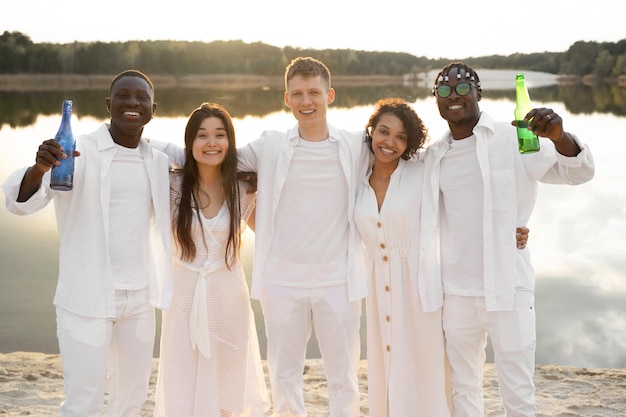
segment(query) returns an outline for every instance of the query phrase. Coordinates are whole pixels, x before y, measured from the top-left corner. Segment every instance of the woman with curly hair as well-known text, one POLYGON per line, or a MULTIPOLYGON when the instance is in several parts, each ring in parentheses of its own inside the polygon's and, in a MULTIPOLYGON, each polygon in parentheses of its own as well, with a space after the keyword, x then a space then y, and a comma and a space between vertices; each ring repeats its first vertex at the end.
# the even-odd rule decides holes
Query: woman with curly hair
POLYGON ((422 301, 434 296, 436 289, 419 279, 418 270, 420 226, 420 212, 424 175, 424 165, 419 152, 424 146, 428 137, 428 132, 422 120, 404 100, 397 98, 379 100, 366 126, 367 140, 374 157, 374 162, 359 190, 355 210, 355 221, 366 249, 369 291, 366 301, 367 329, 368 392, 370 415, 380 417, 450 417, 449 390, 440 308, 432 312, 422 301))

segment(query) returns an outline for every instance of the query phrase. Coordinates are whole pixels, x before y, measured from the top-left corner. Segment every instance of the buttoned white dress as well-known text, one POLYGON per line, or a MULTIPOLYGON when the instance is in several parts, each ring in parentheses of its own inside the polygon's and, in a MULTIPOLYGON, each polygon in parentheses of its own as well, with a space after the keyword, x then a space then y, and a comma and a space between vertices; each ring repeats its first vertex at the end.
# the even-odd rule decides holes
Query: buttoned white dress
POLYGON ((418 279, 420 215, 424 175, 422 160, 401 161, 391 177, 384 201, 379 212, 375 192, 369 184, 370 171, 359 189, 355 210, 355 221, 365 247, 369 286, 369 293, 366 300, 367 328, 368 396, 370 415, 378 417, 450 417, 449 397, 450 393, 444 347, 444 339, 441 321, 441 309, 427 313, 423 311, 420 296, 421 284, 418 279))
MULTIPOLYGON (((217 215, 211 219, 201 218, 207 246, 202 243, 202 233, 196 216, 193 221, 192 232, 196 246, 197 255, 193 262, 182 262, 175 244, 174 263, 174 289, 171 307, 163 312, 159 370, 155 403, 154 417, 213 417, 262 416, 269 405, 254 318, 250 303, 249 292, 242 265, 239 261, 229 270, 226 266, 224 258, 229 227, 229 211, 225 202, 217 215)), ((255 195, 246 193, 246 183, 240 183, 240 197, 242 222, 248 218, 254 206, 255 195)), ((180 187, 180 177, 172 173, 171 178, 171 208, 173 217, 180 187)))

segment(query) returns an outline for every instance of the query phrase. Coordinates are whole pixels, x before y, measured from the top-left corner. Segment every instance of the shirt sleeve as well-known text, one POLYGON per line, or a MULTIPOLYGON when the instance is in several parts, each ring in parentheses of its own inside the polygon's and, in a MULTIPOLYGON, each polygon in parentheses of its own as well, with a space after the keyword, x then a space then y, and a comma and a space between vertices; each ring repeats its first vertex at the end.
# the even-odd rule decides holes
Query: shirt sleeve
POLYGON ((49 190, 44 184, 49 181, 49 173, 43 176, 42 183, 37 191, 25 202, 16 202, 18 197, 21 184, 28 167, 24 167, 17 170, 10 175, 3 184, 2 188, 5 195, 5 203, 7 210, 14 214, 21 215, 28 215, 36 212, 44 208, 52 199, 54 195, 52 190, 49 190))
POLYGON ((155 140, 150 140, 150 144, 153 148, 166 154, 169 159, 171 167, 176 168, 183 168, 185 161, 185 149, 178 145, 173 143, 155 140))
POLYGON ((257 163, 257 149, 261 146, 264 135, 265 137, 265 132, 261 137, 252 142, 251 142, 244 146, 237 149, 237 156, 238 164, 237 169, 241 172, 258 172, 257 163))
POLYGON ((575 185, 585 183, 592 179, 595 173, 595 166, 592 154, 588 146, 584 144, 574 135, 570 133, 572 137, 580 147, 581 151, 578 155, 570 157, 560 154, 555 148, 553 142, 548 139, 541 138, 541 151, 535 154, 525 155, 521 157, 527 171, 533 177, 540 182, 552 184, 564 184, 575 185), (549 160, 549 166, 545 166, 549 160))

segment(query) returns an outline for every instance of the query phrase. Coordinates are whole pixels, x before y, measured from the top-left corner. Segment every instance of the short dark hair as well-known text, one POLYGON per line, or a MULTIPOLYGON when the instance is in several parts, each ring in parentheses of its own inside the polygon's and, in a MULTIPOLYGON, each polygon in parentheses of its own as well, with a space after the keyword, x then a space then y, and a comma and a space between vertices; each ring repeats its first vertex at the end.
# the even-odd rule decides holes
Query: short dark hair
POLYGON ((150 88, 153 95, 154 96, 155 91, 154 86, 152 82, 148 76, 142 72, 138 70, 133 69, 129 69, 122 72, 115 76, 112 81, 110 85, 110 93, 111 93, 116 82, 125 77, 130 76, 139 77, 145 80, 148 84, 150 88))

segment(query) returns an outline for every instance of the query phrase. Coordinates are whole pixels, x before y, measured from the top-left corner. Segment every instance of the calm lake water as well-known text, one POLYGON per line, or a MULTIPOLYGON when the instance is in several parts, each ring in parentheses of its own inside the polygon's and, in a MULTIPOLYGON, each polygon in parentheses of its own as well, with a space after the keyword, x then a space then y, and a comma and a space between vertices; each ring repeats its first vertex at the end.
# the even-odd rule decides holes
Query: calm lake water
MULTIPOLYGON (((622 159, 626 152, 626 89, 606 86, 557 86, 548 75, 527 73, 531 97, 536 106, 550 107, 563 117, 566 130, 576 133, 591 147, 597 165, 596 176, 590 183, 574 187, 541 185, 537 205, 530 223, 531 235, 529 244, 537 276, 536 302, 537 322, 537 363, 590 367, 626 367, 626 185, 626 171, 622 159)), ((58 239, 52 206, 32 216, 20 217, 9 214, 2 203, 0 210, 0 352, 31 351, 58 353, 52 300, 56 283, 58 239)), ((33 164, 36 149, 44 139, 54 136, 60 122, 60 105, 64 98, 74 99, 74 130, 77 134, 93 130, 108 118, 104 105, 105 91, 69 91, 38 93, 0 93, 0 183, 16 168, 33 164)), ((282 91, 274 89, 236 91, 226 90, 160 90, 157 84, 158 116, 146 127, 145 136, 182 144, 187 114, 203 101, 216 101, 225 105, 234 117, 239 146, 254 139, 266 128, 288 128, 295 120, 282 105, 282 91)), ((329 111, 329 120, 336 126, 352 130, 362 130, 377 98, 387 96, 401 96, 409 100, 428 126, 434 141, 446 128, 429 93, 430 76, 426 85, 337 88, 337 99, 329 111)), ((484 90, 481 108, 501 120, 512 120, 514 79, 489 73, 489 78, 481 73, 484 90)), ((243 256, 249 275, 254 235, 247 233, 243 256)), ((261 347, 264 352, 265 337, 259 304, 253 300, 261 347)), ((310 344, 309 357, 319 357, 314 338, 310 344)))

